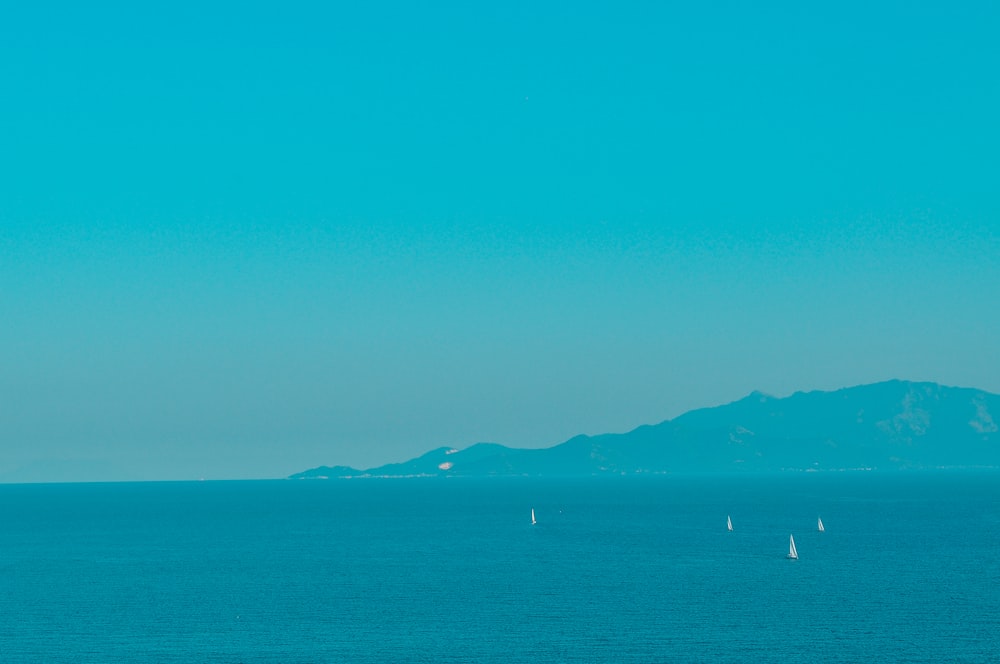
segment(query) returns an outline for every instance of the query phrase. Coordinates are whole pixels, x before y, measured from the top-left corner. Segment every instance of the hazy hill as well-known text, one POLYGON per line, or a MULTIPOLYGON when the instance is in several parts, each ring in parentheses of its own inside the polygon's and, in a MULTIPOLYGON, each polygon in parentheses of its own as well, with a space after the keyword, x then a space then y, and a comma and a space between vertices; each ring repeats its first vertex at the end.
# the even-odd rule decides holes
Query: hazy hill
POLYGON ((341 466, 315 468, 291 477, 409 476, 572 475, 759 470, 831 470, 865 468, 882 469, 954 467, 1000 467, 1000 396, 974 389, 901 381, 892 381, 826 392, 800 392, 781 399, 755 392, 738 401, 717 407, 695 410, 656 425, 643 426, 626 433, 575 437, 551 448, 527 450, 483 442, 462 450, 439 448, 409 461, 361 470, 341 466))

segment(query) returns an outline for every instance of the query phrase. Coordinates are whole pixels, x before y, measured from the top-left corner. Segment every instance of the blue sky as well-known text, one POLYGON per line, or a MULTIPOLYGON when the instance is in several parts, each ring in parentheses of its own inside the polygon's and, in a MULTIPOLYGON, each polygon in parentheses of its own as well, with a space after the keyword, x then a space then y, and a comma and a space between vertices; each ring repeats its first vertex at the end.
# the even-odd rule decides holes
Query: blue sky
POLYGON ((989 3, 840 3, 834 7, 710 5, 505 3, 490 7, 383 3, 343 9, 329 3, 166 5, 40 3, 6 10, 0 31, 0 426, 0 480, 278 477, 319 464, 370 466, 406 458, 440 445, 463 447, 483 439, 518 446, 549 446, 579 433, 622 431, 762 390, 780 396, 799 390, 828 389, 897 377, 1000 390, 1000 310, 994 302, 1000 286, 1000 130, 1000 11, 989 3))

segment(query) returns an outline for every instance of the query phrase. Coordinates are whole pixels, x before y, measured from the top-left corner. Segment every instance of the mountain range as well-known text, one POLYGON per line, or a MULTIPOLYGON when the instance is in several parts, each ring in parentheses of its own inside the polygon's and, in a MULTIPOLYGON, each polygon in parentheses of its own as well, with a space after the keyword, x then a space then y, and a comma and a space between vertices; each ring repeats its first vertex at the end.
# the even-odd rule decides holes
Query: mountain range
POLYGON ((541 449, 518 449, 494 443, 478 443, 462 450, 441 447, 408 461, 361 470, 343 466, 323 466, 295 474, 291 478, 393 477, 418 476, 577 476, 610 474, 808 470, 893 469, 959 467, 1000 467, 1000 434, 996 417, 1000 420, 1000 395, 974 389, 944 386, 934 383, 895 380, 831 391, 798 392, 780 399, 756 391, 740 400, 716 407, 694 410, 658 424, 641 426, 626 433, 575 437, 552 447, 541 449))

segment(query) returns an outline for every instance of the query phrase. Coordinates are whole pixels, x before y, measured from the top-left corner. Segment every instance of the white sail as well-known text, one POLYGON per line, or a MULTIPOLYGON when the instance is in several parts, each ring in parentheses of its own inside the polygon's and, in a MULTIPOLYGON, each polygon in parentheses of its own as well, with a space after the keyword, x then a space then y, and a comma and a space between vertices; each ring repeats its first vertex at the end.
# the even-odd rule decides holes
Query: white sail
POLYGON ((532 507, 531 512, 531 521, 532 525, 536 525, 536 521, 534 509, 532 507))
POLYGON ((727 515, 727 530, 731 532, 732 530, 733 532, 733 527, 730 516, 727 515))
POLYGON ((820 532, 824 532, 825 530, 823 523, 821 518, 818 518, 818 531, 820 532))
POLYGON ((789 546, 789 552, 786 557, 790 559, 796 560, 798 559, 797 550, 795 544, 794 539, 792 535, 790 535, 789 546))

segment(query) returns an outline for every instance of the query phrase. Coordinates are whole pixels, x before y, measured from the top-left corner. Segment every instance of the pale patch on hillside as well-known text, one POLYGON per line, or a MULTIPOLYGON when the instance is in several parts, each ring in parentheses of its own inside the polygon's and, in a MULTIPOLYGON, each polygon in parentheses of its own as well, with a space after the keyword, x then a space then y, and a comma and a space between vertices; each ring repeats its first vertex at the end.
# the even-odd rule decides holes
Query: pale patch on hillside
POLYGON ((974 430, 979 433, 990 433, 997 432, 998 428, 991 415, 983 399, 979 398, 974 401, 976 409, 976 416, 969 423, 974 430))

